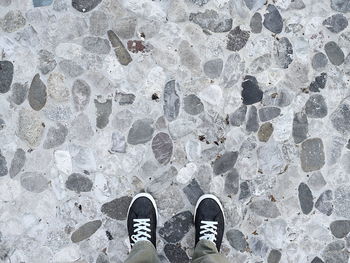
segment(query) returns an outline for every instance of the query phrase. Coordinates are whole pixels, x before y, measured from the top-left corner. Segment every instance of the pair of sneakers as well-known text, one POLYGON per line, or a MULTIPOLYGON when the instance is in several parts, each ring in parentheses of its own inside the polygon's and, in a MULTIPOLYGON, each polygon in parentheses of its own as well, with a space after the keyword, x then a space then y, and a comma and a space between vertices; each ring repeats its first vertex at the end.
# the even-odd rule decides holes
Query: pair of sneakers
MULTIPOLYGON (((140 193, 134 197, 129 207, 127 221, 127 225, 131 247, 138 241, 150 241, 156 248, 156 234, 158 215, 156 203, 152 196, 146 193, 140 193)), ((195 237, 195 246, 201 240, 208 240, 214 243, 218 251, 220 251, 224 230, 224 217, 223 208, 218 198, 210 194, 205 194, 199 198, 196 205, 194 215, 195 237)))

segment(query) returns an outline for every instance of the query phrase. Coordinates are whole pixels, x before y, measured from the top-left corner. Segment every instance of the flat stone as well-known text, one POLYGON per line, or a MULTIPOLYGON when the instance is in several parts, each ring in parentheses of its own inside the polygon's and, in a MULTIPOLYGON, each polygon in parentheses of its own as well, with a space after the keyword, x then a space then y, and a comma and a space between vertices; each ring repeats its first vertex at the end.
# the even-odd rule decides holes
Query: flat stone
POLYGON ((324 47, 326 53, 329 60, 332 64, 337 66, 341 65, 344 61, 345 57, 344 53, 341 49, 336 42, 332 41, 328 42, 327 42, 324 47))
POLYGON ((256 34, 261 33, 262 29, 262 17, 260 13, 256 12, 252 17, 250 21, 250 24, 251 32, 256 34))
MULTIPOLYGON (((12 86, 10 100, 17 105, 20 105, 26 100, 28 92, 28 87, 27 83, 23 84, 19 83, 14 83, 12 86)), ((1 84, 1 80, 0 82, 1 84)))
POLYGON ((243 99, 243 104, 247 105, 251 105, 261 101, 263 97, 263 93, 260 88, 256 79, 254 76, 246 75, 243 80, 242 85, 243 91, 242 89, 241 95, 243 99))
POLYGON ((204 111, 204 106, 200 99, 194 94, 189 94, 191 95, 187 95, 183 100, 184 106, 184 111, 189 114, 192 115, 197 115, 204 111))
POLYGON ((92 53, 99 54, 107 54, 110 52, 111 48, 107 39, 105 39, 98 37, 85 37, 83 40, 82 44, 85 49, 92 53))
POLYGON ((210 0, 189 0, 191 1, 195 4, 199 6, 202 6, 208 3, 210 0))
POLYGON ((96 261, 96 263, 110 263, 110 262, 107 255, 105 253, 101 252, 97 258, 96 261))
POLYGON ((202 151, 201 142, 197 140, 188 140, 185 145, 186 155, 187 159, 192 162, 195 161, 200 160, 202 151))
POLYGON ((161 132, 160 132, 153 138, 152 143, 152 150, 154 155, 156 159, 159 163, 164 165, 168 163, 170 161, 173 151, 173 145, 172 141, 170 137, 167 133, 161 132))
POLYGON ((339 12, 345 13, 350 12, 350 1, 348 0, 331 0, 331 8, 336 11, 339 12))
POLYGON ((189 20, 198 25, 204 30, 208 30, 217 33, 227 32, 231 30, 232 26, 232 18, 226 18, 222 15, 220 13, 220 15, 214 10, 209 10, 207 9, 203 12, 191 13, 189 17, 189 20))
POLYGON ((186 211, 179 213, 172 217, 172 218, 165 222, 163 227, 159 229, 159 235, 166 241, 170 243, 176 243, 182 240, 183 238, 190 229, 192 225, 193 217, 192 213, 189 211, 186 211))
POLYGON ((333 203, 332 205, 333 198, 333 194, 332 190, 326 190, 320 195, 315 204, 315 208, 325 215, 330 216, 333 212, 333 203))
POLYGON ((183 188, 183 192, 184 192, 186 196, 189 201, 193 206, 196 205, 196 204, 198 200, 204 193, 197 181, 196 179, 192 179, 192 180, 187 186, 183 188))
POLYGON ((86 192, 87 192, 91 191, 93 184, 91 180, 87 177, 81 174, 77 173, 74 173, 70 175, 65 183, 66 188, 77 193, 86 192))
POLYGON ((284 69, 288 68, 291 63, 292 63, 293 59, 293 47, 291 43, 287 37, 282 37, 274 42, 274 57, 276 62, 278 66, 284 69))
POLYGON ((273 119, 279 116, 281 112, 281 109, 276 107, 266 107, 259 109, 259 115, 260 121, 265 122, 273 119))
POLYGON ((134 94, 128 93, 116 92, 114 101, 118 102, 118 104, 123 106, 124 105, 129 105, 134 103, 136 96, 134 94))
POLYGON ((175 80, 170 80, 172 81, 167 82, 164 89, 164 102, 163 106, 164 114, 166 118, 168 121, 172 121, 176 119, 179 114, 180 104, 180 99, 176 91, 176 84, 175 80))
POLYGON ((151 140, 154 132, 154 128, 151 126, 153 122, 151 119, 142 119, 135 121, 132 125, 132 126, 129 131, 127 141, 128 143, 133 145, 142 144, 147 142, 151 140))
POLYGON ((49 182, 42 174, 34 172, 26 172, 21 175, 20 180, 21 186, 28 191, 35 193, 40 193, 46 190, 48 187, 49 182))
POLYGON ((305 111, 308 117, 311 118, 324 118, 328 113, 328 108, 324 97, 320 94, 314 94, 312 95, 311 95, 305 105, 305 111))
POLYGON ((220 157, 215 160, 213 164, 213 170, 214 174, 222 174, 228 171, 233 168, 237 160, 238 156, 238 152, 226 152, 220 157))
POLYGON ((344 238, 350 231, 350 220, 335 220, 337 221, 333 221, 330 225, 330 229, 332 234, 337 238, 344 238))
POLYGON ((248 248, 249 246, 244 235, 241 231, 234 229, 232 229, 226 232, 226 237, 228 240, 230 245, 237 250, 241 252, 245 252, 248 248))
POLYGON ((75 144, 69 144, 68 146, 71 157, 73 167, 78 170, 84 170, 82 171, 92 172, 96 171, 96 161, 94 155, 94 154, 91 148, 75 144))
POLYGON ((109 121, 109 116, 111 115, 112 111, 112 101, 111 99, 107 99, 105 102, 101 102, 96 99, 95 98, 94 102, 96 109, 96 127, 100 129, 103 129, 108 125, 109 121))
POLYGON ((90 34, 97 36, 104 36, 107 31, 109 23, 108 22, 108 18, 106 14, 104 12, 100 11, 93 11, 90 17, 89 21, 90 27, 89 25, 89 30, 90 34))
POLYGON ((102 1, 103 0, 92 0, 88 1, 84 0, 72 0, 72 4, 73 8, 74 8, 80 12, 84 12, 82 13, 88 12, 92 10, 98 6, 102 1))
POLYGON ((280 251, 275 249, 272 249, 269 254, 267 259, 267 263, 279 263, 282 255, 280 251))
POLYGON ((251 106, 248 111, 246 126, 246 130, 249 132, 257 132, 259 128, 258 117, 257 110, 255 106, 251 106))
POLYGON ((346 17, 342 14, 335 14, 331 16, 324 20, 322 24, 329 30, 334 33, 338 33, 344 30, 348 25, 348 21, 346 17))
POLYGON ((266 200, 254 200, 249 206, 252 212, 260 216, 268 218, 275 218, 279 216, 280 216, 280 214, 279 210, 276 205, 276 203, 266 200))
POLYGON ((70 96, 69 91, 69 90, 66 83, 65 78, 62 74, 55 72, 54 72, 50 74, 50 75, 47 82, 48 93, 51 98, 58 102, 63 102, 68 101, 70 96))
POLYGON ((267 7, 267 12, 268 13, 264 14, 264 19, 263 24, 265 27, 265 28, 274 33, 277 34, 281 33, 283 28, 283 21, 279 11, 278 10, 274 5, 270 4, 267 7))
POLYGON ((320 52, 317 52, 312 58, 312 67, 316 70, 320 70, 324 68, 328 63, 328 61, 327 57, 324 53, 320 52))
POLYGON ((43 147, 45 149, 49 149, 57 147, 63 144, 65 141, 68 134, 68 130, 67 127, 59 123, 57 123, 57 128, 53 127, 50 127, 47 134, 46 139, 44 142, 43 147))
POLYGON ((42 81, 39 74, 36 74, 33 79, 30 86, 28 94, 28 100, 30 105, 34 110, 39 111, 45 106, 47 99, 47 93, 45 84, 42 81))
POLYGON ((0 152, 0 177, 4 176, 8 174, 7 162, 5 157, 1 154, 1 150, 0 152))
POLYGON ((18 137, 23 140, 27 142, 31 147, 37 147, 40 143, 44 130, 44 126, 39 114, 35 112, 22 109, 19 114, 18 127, 18 137))
POLYGON ((306 140, 302 143, 300 156, 301 164, 302 168, 304 172, 309 172, 319 170, 324 166, 325 162, 325 157, 323 144, 322 139, 318 138, 312 138, 307 140, 306 140))
POLYGON ((253 236, 249 238, 249 247, 253 255, 263 258, 265 258, 269 248, 265 242, 260 238, 256 236, 253 236))
POLYGON ((70 129, 70 137, 79 141, 86 141, 90 140, 93 136, 94 132, 91 126, 90 121, 87 115, 83 113, 81 113, 72 121, 70 129))
POLYGON ((78 79, 74 81, 72 89, 72 95, 75 109, 77 110, 75 111, 84 111, 89 103, 91 94, 91 88, 84 80, 78 79))
POLYGON ((261 8, 266 3, 265 0, 244 0, 244 1, 246 5, 249 9, 255 11, 253 10, 257 10, 261 8))
POLYGON ((339 132, 342 134, 346 135, 350 133, 350 106, 347 104, 340 104, 336 109, 331 115, 330 118, 334 128, 339 132))
POLYGON ((216 58, 218 59, 213 59, 206 62, 205 63, 203 67, 203 70, 204 72, 209 78, 214 79, 220 77, 223 67, 223 60, 220 58, 216 58))
POLYGON ((102 221, 100 220, 95 220, 86 223, 78 228, 77 230, 72 233, 71 238, 71 239, 73 243, 77 243, 89 238, 90 237, 101 227, 102 223, 102 221))
POLYGON ((113 28, 115 32, 120 38, 125 39, 129 39, 133 38, 137 24, 137 18, 135 17, 126 17, 117 21, 113 28))
POLYGON ((7 12, 3 19, 1 20, 0 21, 0 25, 5 32, 10 33, 14 32, 24 27, 26 23, 26 19, 25 18, 19 10, 12 10, 8 12, 7 12))
POLYGON ((180 244, 166 244, 164 247, 164 252, 169 262, 177 262, 186 263, 190 262, 190 260, 188 256, 184 250, 182 249, 180 244))
POLYGON ((120 133, 116 131, 112 133, 112 145, 111 152, 116 153, 125 153, 126 151, 126 141, 125 136, 120 133))
POLYGON ((322 257, 325 263, 344 263, 348 262, 349 258, 349 254, 346 248, 345 247, 345 242, 342 240, 336 240, 338 241, 334 241, 326 246, 327 247, 323 250, 322 257))
POLYGON ((313 196, 311 191, 307 184, 303 183, 301 183, 298 188, 298 193, 299 201, 301 209, 304 214, 308 214, 312 211, 313 207, 313 196))
POLYGON ((242 200, 247 198, 250 197, 251 194, 250 189, 248 182, 242 182, 239 186, 240 191, 239 194, 238 200, 242 200))
POLYGON ((235 195, 238 193, 239 189, 239 174, 237 170, 235 169, 230 170, 225 177, 225 183, 224 190, 226 194, 231 195, 235 195))
POLYGON ((108 32, 107 30, 109 41, 110 41, 113 48, 114 48, 115 54, 120 64, 125 66, 129 64, 132 60, 132 59, 129 53, 117 35, 111 30, 109 30, 108 32))
POLYGON ((191 121, 183 119, 178 119, 168 124, 169 128, 169 132, 171 136, 174 140, 177 139, 181 138, 189 134, 193 131, 194 128, 193 127, 194 123, 191 121))
POLYGON ((127 214, 129 206, 132 200, 132 198, 128 196, 123 196, 123 197, 115 199, 102 205, 101 210, 102 213, 113 219, 120 220, 124 220, 127 218, 127 214))
POLYGON ((321 73, 320 75, 316 77, 314 81, 310 83, 309 90, 313 92, 320 92, 320 89, 324 89, 326 85, 327 79, 327 73, 321 73))
POLYGON ((247 106, 243 104, 238 108, 233 113, 229 115, 229 121, 230 125, 239 127, 240 126, 244 123, 246 116, 247 110, 247 106))
POLYGON ((316 256, 311 262, 312 263, 324 263, 320 258, 316 256))
POLYGON ((13 66, 12 62, 4 60, 5 61, 0 61, 0 93, 5 93, 9 91, 10 90, 13 78, 13 66))
POLYGON ((61 70, 64 74, 65 75, 70 77, 73 78, 80 76, 84 71, 83 67, 79 65, 79 64, 72 60, 68 60, 66 59, 59 62, 59 66, 61 70))
POLYGON ((281 145, 277 144, 275 141, 271 140, 269 142, 261 145, 257 150, 257 154, 259 169, 259 171, 263 173, 264 174, 279 174, 284 172, 286 165, 282 150, 281 149, 281 145))
POLYGON ((40 50, 38 54, 39 56, 39 70, 40 70, 42 74, 47 74, 52 71, 56 67, 57 63, 55 59, 54 54, 46 50, 42 49, 43 50, 40 50))
POLYGON ((222 79, 225 85, 224 88, 230 88, 234 86, 241 78, 242 74, 244 73, 245 67, 245 61, 240 57, 239 53, 236 52, 229 55, 225 63, 223 72, 222 73, 222 79))
POLYGON ((297 143, 297 144, 302 142, 307 138, 308 132, 308 121, 307 116, 304 112, 294 113, 293 126, 292 135, 295 143, 297 143))
POLYGON ((263 72, 268 69, 271 65, 271 55, 269 54, 265 54, 261 56, 260 56, 253 60, 250 66, 249 72, 252 74, 257 74, 263 72))
POLYGON ((20 172, 21 172, 23 167, 24 167, 26 160, 26 155, 24 150, 20 148, 18 148, 15 153, 10 166, 9 173, 10 177, 13 178, 20 172))
POLYGON ((267 123, 263 123, 260 127, 258 131, 258 137, 259 141, 263 142, 267 142, 270 138, 274 130, 272 123, 268 122, 267 123))
POLYGON ((240 26, 238 26, 229 32, 228 37, 227 45, 226 48, 231 51, 238 51, 242 49, 246 44, 250 36, 250 35, 249 31, 245 31, 240 29, 240 26))
POLYGON ((50 6, 52 4, 53 0, 33 0, 33 3, 34 7, 50 6))

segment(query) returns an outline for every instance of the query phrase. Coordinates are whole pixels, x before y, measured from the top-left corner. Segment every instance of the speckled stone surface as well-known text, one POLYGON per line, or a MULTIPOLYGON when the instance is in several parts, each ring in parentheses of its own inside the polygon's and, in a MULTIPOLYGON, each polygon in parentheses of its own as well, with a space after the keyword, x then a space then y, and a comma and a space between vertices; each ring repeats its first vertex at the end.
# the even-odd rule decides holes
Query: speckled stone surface
POLYGON ((0 262, 11 263, 77 262, 82 263, 121 263, 127 257, 129 246, 125 222, 129 203, 136 193, 147 191, 155 197, 159 208, 158 249, 162 262, 178 263, 188 262, 193 253, 194 233, 192 222, 193 209, 198 197, 204 193, 215 193, 222 201, 226 216, 226 229, 221 250, 231 262, 250 263, 262 262, 275 263, 348 263, 350 253, 350 100, 350 0, 89 0, 0 0, 0 262))

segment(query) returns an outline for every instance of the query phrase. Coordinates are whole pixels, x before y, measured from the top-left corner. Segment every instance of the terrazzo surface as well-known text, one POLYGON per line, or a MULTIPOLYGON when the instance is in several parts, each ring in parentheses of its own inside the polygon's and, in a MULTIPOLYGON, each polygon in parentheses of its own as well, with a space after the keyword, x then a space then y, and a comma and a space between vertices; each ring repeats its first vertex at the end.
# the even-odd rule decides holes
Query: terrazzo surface
POLYGON ((133 195, 142 191, 150 192, 155 198, 159 206, 158 249, 162 262, 189 263, 194 247, 193 209, 198 197, 204 193, 214 193, 222 200, 226 216, 226 229, 222 250, 230 262, 309 263, 345 263, 349 261, 350 241, 350 108, 350 0, 183 0, 0 0, 0 262, 11 263, 77 262, 82 263, 120 263, 126 259, 129 248, 125 221, 128 206, 133 195))

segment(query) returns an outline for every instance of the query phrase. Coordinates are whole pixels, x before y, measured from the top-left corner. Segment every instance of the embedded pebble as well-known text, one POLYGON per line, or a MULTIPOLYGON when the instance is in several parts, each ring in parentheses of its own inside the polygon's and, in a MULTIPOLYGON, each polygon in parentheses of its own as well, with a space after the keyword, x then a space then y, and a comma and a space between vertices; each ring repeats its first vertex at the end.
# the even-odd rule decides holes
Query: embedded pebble
POLYGON ((94 102, 96 109, 96 127, 100 129, 103 129, 108 125, 109 121, 109 116, 111 115, 112 111, 112 101, 111 99, 107 99, 105 102, 101 102, 96 99, 95 98, 94 102))
POLYGON ((293 60, 293 47, 291 43, 287 37, 283 37, 274 42, 274 55, 276 63, 282 68, 285 69, 289 67, 293 60))
POLYGON ((21 171, 25 164, 26 160, 26 155, 24 150, 20 148, 18 148, 15 153, 10 166, 9 173, 10 177, 13 178, 21 171))
POLYGON ((344 61, 345 57, 344 53, 337 43, 333 41, 329 41, 331 42, 327 42, 324 47, 326 53, 329 60, 332 64, 337 66, 341 65, 344 61))
POLYGON ((330 190, 326 190, 320 195, 315 204, 315 208, 325 215, 330 216, 333 212, 333 203, 332 205, 333 197, 333 192, 330 190))
POLYGON ((350 133, 350 107, 349 105, 344 103, 345 104, 340 104, 336 109, 331 115, 330 118, 334 128, 339 132, 345 135, 350 133))
POLYGON ((204 63, 203 69, 204 73, 210 78, 213 79, 220 77, 223 67, 223 60, 219 58, 217 59, 210 60, 204 63))
POLYGON ((44 128, 42 120, 40 117, 40 115, 33 111, 22 109, 19 114, 18 125, 18 137, 27 142, 29 146, 36 147, 40 144, 41 139, 44 132, 44 128))
POLYGON ((65 79, 63 75, 59 73, 53 72, 55 73, 51 73, 47 81, 47 83, 48 93, 51 98, 58 102, 62 102, 70 100, 69 99, 70 94, 68 88, 67 88, 65 79))
POLYGON ((47 99, 47 95, 46 86, 42 81, 39 74, 36 74, 33 79, 30 86, 28 93, 28 100, 30 105, 34 110, 39 111, 45 106, 47 99))
POLYGON ((225 153, 214 161, 213 166, 213 172, 218 175, 218 174, 222 174, 228 171, 233 168, 237 160, 238 156, 238 152, 227 152, 225 153))
POLYGON ((119 38, 112 30, 108 30, 108 36, 109 40, 111 43, 112 48, 114 48, 115 54, 120 64, 126 66, 132 61, 132 59, 129 53, 119 38))
POLYGON ((116 34, 121 38, 125 39, 129 39, 133 37, 134 35, 137 24, 137 18, 133 17, 126 17, 119 20, 118 21, 113 27, 116 34))
POLYGON ((129 105, 134 103, 136 96, 134 94, 130 94, 118 92, 116 92, 114 100, 120 105, 129 105))
POLYGON ((241 252, 245 252, 248 248, 249 245, 248 244, 244 235, 241 231, 234 229, 232 229, 226 232, 226 236, 231 246, 237 250, 241 252))
POLYGON ((243 100, 243 104, 248 105, 254 104, 261 101, 263 97, 263 93, 260 88, 256 79, 254 76, 246 75, 242 83, 242 87, 243 89, 241 93, 243 100))
POLYGON ((53 0, 33 0, 33 4, 35 8, 36 7, 48 6, 52 4, 53 0))
POLYGON ((28 91, 28 87, 27 83, 23 84, 19 83, 14 83, 12 86, 11 90, 12 94, 11 92, 10 100, 17 105, 20 105, 26 100, 28 91))
POLYGON ((334 33, 338 33, 344 30, 348 25, 348 21, 346 17, 342 14, 337 14, 333 15, 324 20, 322 24, 329 30, 334 33))
POLYGON ((197 181, 198 180, 193 179, 187 186, 183 188, 183 192, 184 192, 187 198, 192 205, 196 205, 196 204, 198 200, 204 193, 197 181))
POLYGON ((345 13, 350 12, 350 4, 349 0, 331 0, 331 8, 336 11, 345 13))
POLYGON ((6 125, 4 120, 0 118, 0 131, 4 129, 6 125))
POLYGON ((36 193, 40 193, 46 190, 48 187, 49 182, 44 175, 39 173, 33 172, 26 172, 22 174, 21 173, 20 182, 22 187, 28 191, 36 193))
POLYGON ((238 199, 240 200, 245 199, 249 197, 250 197, 251 193, 249 184, 247 183, 249 182, 242 182, 240 185, 240 192, 239 197, 238 199))
POLYGON ((87 192, 91 191, 93 184, 91 180, 87 177, 81 174, 77 173, 74 173, 70 175, 65 183, 66 188, 77 193, 86 192, 87 192))
POLYGON ((330 229, 332 234, 337 238, 344 238, 350 231, 350 221, 348 220, 336 220, 338 221, 333 221, 330 225, 330 229))
POLYGON ((190 260, 184 249, 182 249, 180 244, 166 244, 164 247, 164 252, 169 262, 177 262, 186 263, 190 262, 190 260))
POLYGON ((260 216, 268 218, 275 218, 279 216, 280 216, 280 212, 275 203, 270 201, 264 200, 254 200, 249 206, 252 212, 260 216))
POLYGON ((281 112, 281 109, 276 107, 266 107, 259 109, 259 115, 260 121, 265 122, 273 119, 279 116, 281 112))
POLYGON ((66 59, 59 62, 59 66, 62 72, 66 75, 72 78, 74 78, 80 76, 82 73, 83 75, 84 70, 79 64, 72 60, 66 60, 66 59))
POLYGON ((322 95, 318 94, 312 94, 306 103, 305 106, 305 111, 308 117, 311 118, 324 118, 328 113, 328 109, 325 99, 322 95))
POLYGON ((267 263, 279 263, 282 256, 282 254, 279 250, 273 249, 272 249, 269 254, 267 259, 267 263))
POLYGON ((258 115, 257 110, 255 106, 251 106, 248 111, 247 118, 246 126, 246 130, 249 132, 257 132, 259 128, 258 115))
POLYGON ((325 157, 323 144, 322 139, 318 138, 312 138, 304 141, 301 146, 300 161, 301 159, 301 166, 304 172, 308 172, 315 171, 320 169, 324 166, 325 162, 325 157))
POLYGON ((323 260, 327 263, 343 263, 348 262, 349 258, 349 254, 346 248, 345 247, 345 242, 342 240, 338 240, 336 241, 332 241, 334 242, 328 244, 323 251, 322 256, 323 260))
POLYGON ((0 19, 0 25, 5 32, 10 33, 14 32, 24 27, 26 23, 26 20, 21 11, 17 10, 12 10, 8 12, 5 15, 1 21, 0 19))
POLYGON ((72 0, 72 4, 73 8, 74 8, 79 11, 84 13, 92 10, 98 6, 102 1, 103 0, 92 0, 88 1, 82 0, 72 0))
POLYGON ((120 153, 125 153, 126 151, 126 141, 125 136, 118 132, 113 132, 112 135, 112 145, 111 152, 120 153))
POLYGON ((163 107, 164 113, 165 116, 168 121, 172 121, 176 119, 179 114, 180 104, 180 99, 176 91, 176 84, 175 80, 170 80, 172 81, 167 82, 164 89, 164 103, 163 107))
POLYGON ((182 240, 183 238, 190 229, 192 225, 193 216, 191 212, 189 211, 185 211, 178 214, 177 214, 164 223, 163 227, 159 229, 159 235, 165 240, 170 243, 176 243, 182 240))
POLYGON ((1 154, 1 150, 0 152, 0 177, 4 176, 8 174, 7 162, 5 157, 1 154))
POLYGON ((312 263, 324 263, 319 257, 315 257, 311 262, 312 263))
POLYGON ((111 48, 107 39, 105 39, 98 37, 87 37, 83 39, 82 44, 85 49, 92 53, 99 54, 107 54, 110 52, 111 48))
POLYGON ((327 73, 321 73, 320 75, 316 77, 314 81, 310 83, 309 90, 313 92, 320 92, 320 89, 324 89, 326 85, 327 79, 327 73))
POLYGON ((256 34, 261 33, 262 29, 262 17, 260 13, 256 12, 252 17, 250 21, 250 24, 251 32, 256 34))
POLYGON ((242 49, 246 44, 250 36, 250 35, 249 31, 242 30, 239 25, 232 30, 230 31, 228 35, 228 39, 226 48, 231 51, 238 51, 242 49))
POLYGON ((44 149, 49 149, 57 147, 61 145, 65 142, 68 132, 68 131, 67 127, 59 123, 58 122, 57 127, 58 128, 52 127, 49 129, 45 140, 43 146, 44 149))
POLYGON ((128 196, 122 196, 124 197, 117 198, 113 200, 102 205, 101 210, 102 213, 113 219, 120 220, 125 220, 127 216, 128 209, 131 202, 132 198, 128 196))
POLYGON ((312 58, 312 67, 316 70, 320 70, 324 68, 327 65, 328 61, 327 57, 324 53, 320 52, 319 52, 315 54, 314 55, 312 58))
POLYGON ((195 94, 191 94, 189 95, 188 95, 183 99, 184 109, 185 112, 191 115, 197 115, 204 111, 204 106, 200 99, 195 94))
POLYGON ((245 3, 247 7, 251 10, 257 10, 261 8, 265 3, 265 0, 244 0, 245 3))
POLYGON ((178 139, 183 137, 189 134, 193 131, 193 122, 191 121, 186 120, 182 119, 178 119, 174 121, 169 123, 169 130, 170 134, 173 139, 178 139))
POLYGON ((39 56, 39 68, 42 74, 47 74, 55 69, 57 63, 55 59, 54 54, 48 51, 43 49, 44 50, 40 50, 38 54, 39 56))
POLYGON ((278 34, 282 32, 283 26, 283 21, 279 11, 278 10, 274 5, 270 4, 267 7, 267 12, 268 13, 264 14, 264 19, 263 24, 265 28, 274 33, 278 34))
POLYGON ((308 132, 308 121, 307 116, 304 112, 294 113, 293 126, 292 135, 295 143, 297 143, 297 144, 302 142, 307 138, 308 132))
POLYGON ((233 126, 240 126, 244 123, 246 116, 247 110, 247 106, 243 104, 231 114, 229 116, 229 123, 233 126))
POLYGON ((311 191, 307 184, 303 183, 301 183, 298 188, 298 193, 299 201, 301 209, 304 214, 308 214, 312 211, 314 203, 313 202, 313 196, 311 191))
POLYGON ((134 122, 131 127, 128 134, 127 141, 128 143, 133 145, 142 144, 147 142, 151 140, 154 132, 154 128, 152 127, 153 121, 154 120, 148 119, 142 119, 134 122))
POLYGON ((220 15, 214 10, 210 10, 206 9, 203 13, 201 12, 195 13, 191 13, 189 17, 189 20, 196 24, 197 24, 204 30, 208 30, 217 33, 227 32, 231 30, 232 26, 232 18, 226 18, 222 15, 220 13, 220 15))
POLYGON ((94 135, 94 131, 92 129, 89 118, 86 114, 82 113, 81 113, 72 121, 70 129, 70 135, 72 139, 76 139, 80 141, 86 141, 90 140, 93 136, 94 135))
POLYGON ((272 123, 268 122, 267 123, 263 123, 260 127, 258 131, 258 137, 259 141, 263 142, 267 142, 270 138, 272 134, 274 129, 272 123))
POLYGON ((6 93, 10 90, 13 79, 14 69, 12 62, 8 61, 0 61, 0 93, 6 93))
POLYGON ((72 89, 72 95, 75 109, 77 110, 75 111, 81 111, 85 110, 85 109, 89 103, 91 94, 91 88, 84 80, 78 79, 74 81, 72 89))
POLYGON ((90 25, 89 30, 91 34, 97 36, 101 36, 105 34, 107 30, 108 26, 108 19, 107 15, 103 12, 99 11, 93 11, 91 15, 89 21, 90 25))
POLYGON ((173 145, 172 141, 170 137, 167 133, 163 132, 159 133, 153 138, 152 143, 152 150, 157 161, 161 164, 166 164, 170 161, 173 151, 173 145))
POLYGON ((91 221, 86 223, 78 228, 77 230, 72 233, 71 238, 71 239, 73 243, 77 243, 82 241, 88 238, 94 234, 101 226, 102 225, 102 221, 100 220, 94 220, 96 221, 91 221))
POLYGON ((224 189, 226 194, 231 195, 235 195, 238 193, 239 189, 239 175, 237 170, 235 169, 233 169, 229 172, 228 172, 225 178, 225 184, 224 189))

